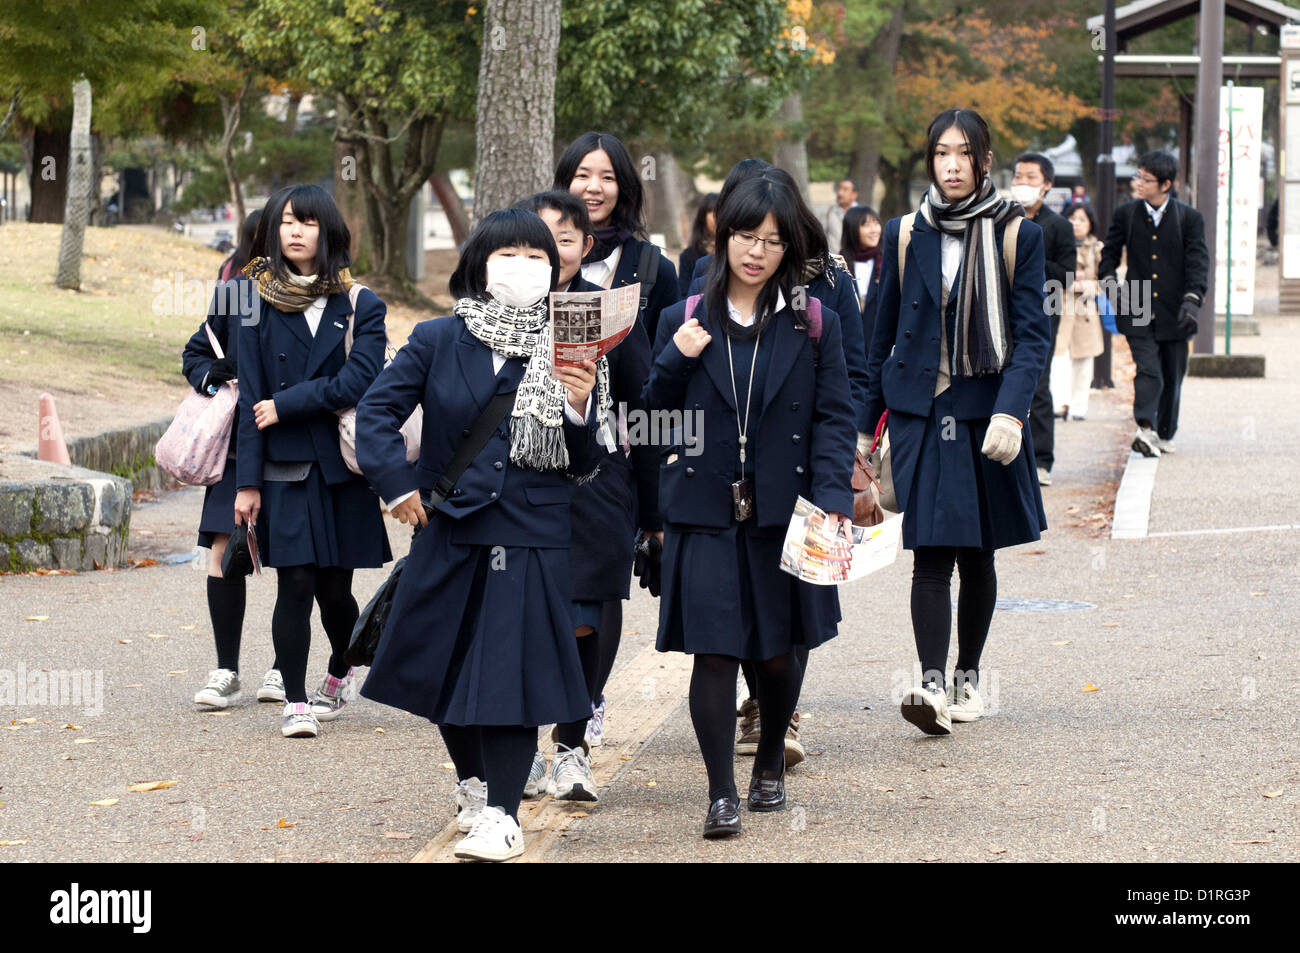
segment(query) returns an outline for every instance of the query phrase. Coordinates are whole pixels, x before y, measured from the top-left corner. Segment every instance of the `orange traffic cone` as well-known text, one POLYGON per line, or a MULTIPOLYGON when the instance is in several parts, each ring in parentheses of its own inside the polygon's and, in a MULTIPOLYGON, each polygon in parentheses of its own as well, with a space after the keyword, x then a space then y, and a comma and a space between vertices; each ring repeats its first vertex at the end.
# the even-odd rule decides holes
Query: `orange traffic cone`
POLYGON ((70 466, 71 463, 52 395, 43 392, 39 399, 39 426, 38 459, 70 466))

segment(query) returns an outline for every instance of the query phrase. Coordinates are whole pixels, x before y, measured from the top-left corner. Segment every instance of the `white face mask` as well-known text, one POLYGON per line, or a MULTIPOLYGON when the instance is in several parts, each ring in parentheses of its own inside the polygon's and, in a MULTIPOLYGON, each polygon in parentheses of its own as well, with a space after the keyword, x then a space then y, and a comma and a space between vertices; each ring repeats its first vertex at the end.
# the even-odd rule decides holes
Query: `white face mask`
POLYGON ((1012 185, 1011 193, 1014 200, 1026 208, 1029 208, 1039 202, 1042 196, 1041 187, 1024 184, 1012 185))
POLYGON ((486 290, 498 303, 515 308, 528 308, 538 303, 551 289, 552 269, 549 262, 515 256, 507 258, 499 258, 488 261, 486 271, 486 290))

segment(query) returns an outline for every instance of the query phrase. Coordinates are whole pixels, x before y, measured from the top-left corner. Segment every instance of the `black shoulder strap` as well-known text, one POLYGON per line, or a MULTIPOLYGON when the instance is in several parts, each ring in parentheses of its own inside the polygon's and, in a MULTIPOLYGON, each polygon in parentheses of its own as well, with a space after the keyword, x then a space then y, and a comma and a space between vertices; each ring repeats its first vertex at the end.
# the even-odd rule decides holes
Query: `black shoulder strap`
POLYGON ((486 445, 499 424, 504 420, 514 405, 516 392, 511 391, 495 395, 473 425, 468 435, 461 443, 443 475, 436 483, 431 493, 430 504, 436 506, 448 497, 468 466, 486 445))
POLYGON ((641 249, 637 269, 637 274, 640 281, 640 313, 644 313, 657 278, 660 255, 660 248, 652 242, 646 241, 641 243, 641 249))

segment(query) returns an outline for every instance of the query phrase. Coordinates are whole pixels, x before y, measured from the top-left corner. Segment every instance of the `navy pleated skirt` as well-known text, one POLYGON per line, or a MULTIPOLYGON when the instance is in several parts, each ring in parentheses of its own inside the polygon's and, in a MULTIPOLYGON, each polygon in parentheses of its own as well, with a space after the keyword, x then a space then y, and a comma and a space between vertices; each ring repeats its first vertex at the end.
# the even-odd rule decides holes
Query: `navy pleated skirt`
POLYGON ((229 535, 233 533, 234 525, 234 504, 237 491, 236 462, 234 458, 229 458, 221 481, 206 488, 200 521, 197 546, 210 549, 215 535, 229 535))
POLYGON ((441 724, 534 726, 585 720, 591 711, 572 621, 568 550, 452 543, 441 515, 417 535, 397 586, 392 609, 373 663, 360 693, 364 696, 441 724))
POLYGON ((636 488, 627 459, 620 450, 603 456, 596 477, 574 488, 571 506, 572 528, 571 563, 574 599, 601 602, 629 598, 636 531, 636 488))
POLYGON ((305 480, 297 482, 266 481, 261 489, 261 506, 256 525, 262 565, 277 567, 313 564, 317 566, 353 569, 380 567, 393 559, 378 499, 363 478, 357 477, 345 483, 328 485, 317 466, 313 464, 305 480))
POLYGON ((779 568, 785 528, 757 529, 752 520, 717 532, 683 531, 670 525, 665 527, 659 628, 656 647, 661 652, 677 651, 689 654, 720 654, 748 660, 762 660, 789 653, 797 643, 813 648, 835 637, 841 616, 836 587, 822 587, 803 582, 779 568))
POLYGON ((1029 427, 1022 428, 1023 443, 1019 456, 1009 466, 994 462, 981 452, 988 425, 988 420, 957 420, 949 390, 935 398, 928 418, 891 410, 888 423, 893 479, 904 516, 902 531, 904 549, 912 550, 919 546, 971 547, 981 549, 997 549, 1038 540, 1047 528, 1029 427))

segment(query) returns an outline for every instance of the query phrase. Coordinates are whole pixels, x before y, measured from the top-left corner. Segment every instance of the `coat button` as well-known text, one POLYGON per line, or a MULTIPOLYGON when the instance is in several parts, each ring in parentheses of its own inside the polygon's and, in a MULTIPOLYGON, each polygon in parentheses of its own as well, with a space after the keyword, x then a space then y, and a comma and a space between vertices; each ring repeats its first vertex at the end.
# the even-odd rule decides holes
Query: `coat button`
POLYGON ((493 465, 495 470, 499 471, 503 469, 503 461, 496 461, 493 465))
POLYGON ((1152 279, 1156 279, 1158 278, 1158 274, 1153 272, 1152 275, 1152 279))
POLYGON ((1152 254, 1151 258, 1153 259, 1151 260, 1157 260, 1157 256, 1156 254, 1152 254))
POLYGON ((797 475, 804 475, 805 469, 802 465, 798 465, 794 468, 797 475))
POLYGON ((691 467, 687 467, 684 474, 688 477, 693 477, 695 474, 695 469, 691 467))
POLYGON ((497 435, 499 439, 506 440, 507 438, 507 433, 503 431, 498 431, 497 435))
POLYGON ((461 434, 462 438, 468 438, 471 432, 467 429, 463 429, 461 434))
POLYGON ((917 301, 913 301, 911 305, 911 307, 915 310, 919 308, 919 302, 917 301))
POLYGON ((281 390, 282 389, 286 389, 287 387, 286 383, 282 380, 279 385, 281 390))
POLYGON ((457 487, 453 489, 452 494, 453 497, 460 497, 463 495, 463 491, 461 488, 457 487))
POLYGON ((498 495, 499 494, 495 491, 494 491, 490 493, 489 497, 492 501, 493 500, 497 499, 498 495))
POLYGON ((1152 292, 1152 297, 1154 298, 1158 298, 1158 292, 1152 292))
POLYGON ((796 444, 800 443, 801 439, 801 435, 795 433, 792 437, 792 443, 796 444))
POLYGON ((796 401, 791 403, 791 410, 796 411, 799 409, 800 405, 798 401, 796 401))
POLYGON ((898 361, 897 363, 897 367, 902 368, 904 367, 904 362, 902 361, 898 361))
POLYGON ((906 330, 908 331, 904 331, 904 337, 909 339, 912 335, 910 330, 906 330))
POLYGON ((278 359, 282 362, 286 361, 287 360, 286 355, 287 354, 281 353, 278 355, 278 359))

